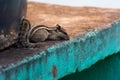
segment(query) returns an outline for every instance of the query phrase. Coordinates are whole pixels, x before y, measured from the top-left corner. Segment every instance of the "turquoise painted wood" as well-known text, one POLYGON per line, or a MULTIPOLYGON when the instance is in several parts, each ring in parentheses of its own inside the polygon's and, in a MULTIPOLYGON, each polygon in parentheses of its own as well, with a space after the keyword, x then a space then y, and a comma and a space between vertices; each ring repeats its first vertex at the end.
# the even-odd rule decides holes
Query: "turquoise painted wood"
MULTIPOLYGON (((81 38, 77 38, 77 39, 66 42, 57 46, 53 46, 42 52, 31 57, 28 57, 18 63, 9 65, 9 66, 3 69, 2 68, 2 72, 0 72, 0 80, 57 80, 65 76, 76 72, 76 69, 78 72, 82 72, 84 69, 89 68, 94 64, 99 61, 107 57, 120 51, 120 34, 119 36, 120 28, 120 21, 117 21, 110 25, 108 25, 106 29, 100 31, 96 30, 91 32, 89 32, 86 34, 81 38)), ((113 79, 113 78, 111 79, 116 80, 118 79, 113 79)), ((93 79, 96 80, 98 79, 93 79)), ((72 80, 74 80, 73 78, 72 80)), ((97 71, 96 72, 97 74, 97 71)))
POLYGON ((117 54, 114 54, 108 57, 103 60, 98 61, 97 63, 91 66, 91 67, 84 70, 80 72, 76 71, 76 72, 70 75, 65 76, 64 78, 58 80, 120 80, 120 53, 117 54))

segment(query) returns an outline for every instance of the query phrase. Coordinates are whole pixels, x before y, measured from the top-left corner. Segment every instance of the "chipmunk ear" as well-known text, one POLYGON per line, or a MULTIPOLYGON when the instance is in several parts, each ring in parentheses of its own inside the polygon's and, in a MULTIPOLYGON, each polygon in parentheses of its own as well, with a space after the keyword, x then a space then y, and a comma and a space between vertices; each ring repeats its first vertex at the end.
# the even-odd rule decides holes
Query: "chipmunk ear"
POLYGON ((61 26, 58 24, 56 25, 57 29, 61 29, 61 26))

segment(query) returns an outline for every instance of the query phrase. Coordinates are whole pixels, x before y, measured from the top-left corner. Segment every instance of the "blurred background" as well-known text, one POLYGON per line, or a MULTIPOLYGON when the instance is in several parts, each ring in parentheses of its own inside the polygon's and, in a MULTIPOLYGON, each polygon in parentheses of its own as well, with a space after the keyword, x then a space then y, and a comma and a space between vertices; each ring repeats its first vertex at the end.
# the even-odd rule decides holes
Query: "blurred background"
POLYGON ((30 1, 40 2, 47 3, 56 4, 63 5, 76 6, 87 6, 96 7, 109 8, 120 8, 120 0, 27 0, 30 1))

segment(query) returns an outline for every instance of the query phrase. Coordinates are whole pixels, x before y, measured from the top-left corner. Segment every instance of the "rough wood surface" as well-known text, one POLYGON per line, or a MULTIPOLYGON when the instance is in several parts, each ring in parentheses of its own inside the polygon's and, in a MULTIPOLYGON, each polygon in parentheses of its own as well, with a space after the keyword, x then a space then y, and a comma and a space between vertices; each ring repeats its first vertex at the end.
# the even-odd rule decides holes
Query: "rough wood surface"
POLYGON ((31 2, 28 4, 27 17, 30 21, 31 21, 33 26, 40 24, 43 24, 49 26, 56 26, 54 25, 59 24, 66 29, 69 34, 71 39, 75 38, 85 33, 94 29, 101 29, 105 28, 107 24, 114 22, 116 20, 120 19, 120 9, 107 9, 103 8, 87 7, 72 7, 64 6, 52 5, 48 4, 36 3, 31 2))
MULTIPOLYGON (((68 34, 69 34, 71 39, 73 39, 85 33, 94 29, 98 29, 100 30, 106 27, 106 25, 107 25, 115 21, 120 19, 120 9, 105 9, 101 8, 87 7, 76 7, 60 6, 47 4, 39 3, 29 2, 28 4, 27 17, 31 22, 33 26, 40 24, 42 24, 53 27, 54 26, 57 24, 59 24, 67 30, 68 34)), ((12 63, 15 63, 19 61, 28 56, 30 56, 34 55, 34 54, 42 51, 53 45, 61 43, 62 42, 55 42, 49 43, 48 41, 48 45, 42 45, 40 49, 17 49, 13 47, 9 48, 4 51, 0 52, 0 66, 3 66, 8 65, 12 63)))

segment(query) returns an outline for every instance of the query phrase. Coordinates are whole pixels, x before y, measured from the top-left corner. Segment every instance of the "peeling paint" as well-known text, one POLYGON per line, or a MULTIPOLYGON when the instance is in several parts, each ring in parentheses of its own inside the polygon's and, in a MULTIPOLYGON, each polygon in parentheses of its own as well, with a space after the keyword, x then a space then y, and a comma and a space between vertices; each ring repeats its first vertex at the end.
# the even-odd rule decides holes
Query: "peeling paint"
POLYGON ((54 80, 56 80, 56 78, 58 74, 58 70, 56 66, 54 64, 52 68, 52 73, 54 80))

